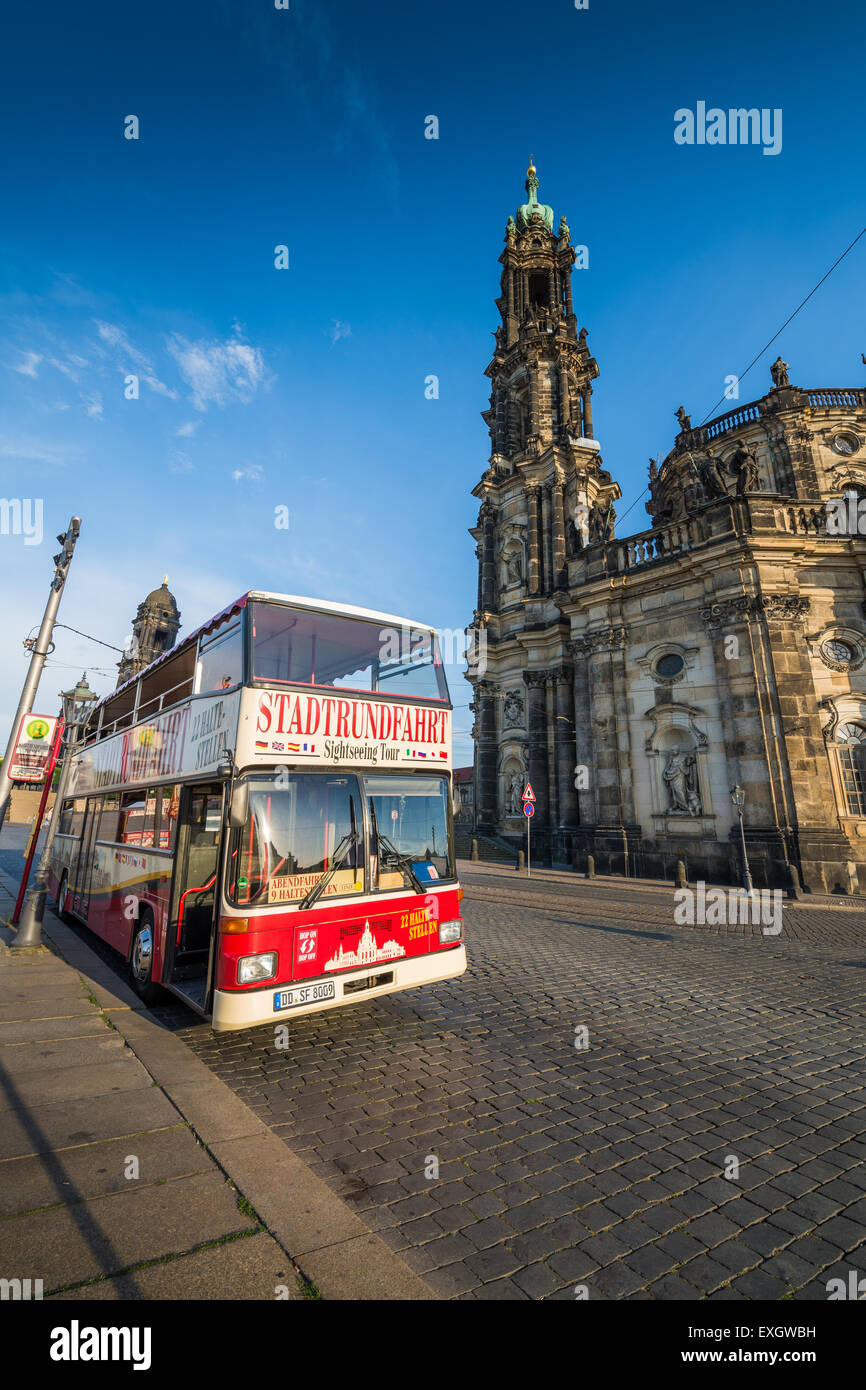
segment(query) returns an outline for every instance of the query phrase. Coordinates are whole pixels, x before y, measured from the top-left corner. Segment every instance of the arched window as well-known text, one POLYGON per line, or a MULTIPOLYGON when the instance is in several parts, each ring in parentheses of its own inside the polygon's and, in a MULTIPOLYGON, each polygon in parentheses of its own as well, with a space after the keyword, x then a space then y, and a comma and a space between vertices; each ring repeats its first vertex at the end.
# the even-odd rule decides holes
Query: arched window
POLYGON ((839 726, 835 736, 839 746, 839 760, 846 806, 846 814, 857 817, 866 817, 866 727, 853 723, 846 723, 839 726))

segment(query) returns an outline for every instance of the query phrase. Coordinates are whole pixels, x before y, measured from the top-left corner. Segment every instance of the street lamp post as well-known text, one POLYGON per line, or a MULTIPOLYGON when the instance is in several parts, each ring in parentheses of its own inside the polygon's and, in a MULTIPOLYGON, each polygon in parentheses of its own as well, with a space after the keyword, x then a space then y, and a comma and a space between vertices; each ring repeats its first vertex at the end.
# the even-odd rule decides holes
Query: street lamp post
POLYGON ((88 686, 85 672, 75 688, 61 693, 65 730, 61 773, 53 811, 35 879, 25 899, 16 936, 11 944, 14 949, 40 946, 51 853, 80 730, 86 721, 90 707, 98 697, 88 686))
POLYGON ((738 784, 730 789, 730 796, 738 815, 742 857, 744 886, 746 891, 751 894, 753 890, 748 858, 744 831, 743 812, 743 806, 745 799, 745 792, 738 784))

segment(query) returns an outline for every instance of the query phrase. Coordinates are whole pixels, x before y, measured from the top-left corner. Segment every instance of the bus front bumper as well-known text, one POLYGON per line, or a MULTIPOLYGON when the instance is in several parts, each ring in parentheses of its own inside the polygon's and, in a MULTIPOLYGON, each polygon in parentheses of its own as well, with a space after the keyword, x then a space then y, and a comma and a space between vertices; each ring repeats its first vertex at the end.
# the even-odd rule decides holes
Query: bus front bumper
POLYGON ((461 942, 458 946, 401 960, 383 962, 340 974, 280 985, 272 984, 256 990, 214 992, 212 1026, 215 1033, 272 1023, 286 1023, 293 1017, 369 1000, 373 997, 405 989, 431 984, 461 975, 467 968, 465 945, 461 942), (275 1008, 275 996, 287 991, 296 992, 303 988, 332 983, 335 987, 333 998, 311 1003, 297 1003, 290 1007, 275 1008), (389 977, 385 983, 376 983, 377 977, 389 977))

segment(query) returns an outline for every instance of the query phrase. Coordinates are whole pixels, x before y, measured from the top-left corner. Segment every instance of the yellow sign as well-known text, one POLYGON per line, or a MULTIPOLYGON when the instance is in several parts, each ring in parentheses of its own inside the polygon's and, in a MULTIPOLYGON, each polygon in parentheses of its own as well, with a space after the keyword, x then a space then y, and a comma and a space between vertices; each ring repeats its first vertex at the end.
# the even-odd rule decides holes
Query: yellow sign
MULTIPOLYGON (((299 901, 324 877, 322 873, 313 873, 271 877, 268 887, 268 903, 277 903, 299 901)), ((355 872, 351 869, 342 869, 336 871, 324 888, 323 897, 362 891, 363 883, 355 880, 355 872)))

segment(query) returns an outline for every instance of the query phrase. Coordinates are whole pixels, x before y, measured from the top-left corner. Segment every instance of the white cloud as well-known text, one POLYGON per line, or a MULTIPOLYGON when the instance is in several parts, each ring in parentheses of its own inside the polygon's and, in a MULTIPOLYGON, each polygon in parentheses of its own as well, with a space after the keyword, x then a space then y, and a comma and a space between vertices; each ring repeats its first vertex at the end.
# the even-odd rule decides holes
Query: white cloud
POLYGON ((61 362, 57 357, 50 357, 45 360, 57 370, 66 376, 72 381, 77 384, 79 379, 79 372, 72 367, 67 363, 61 362))
POLYGON ((86 413, 89 418, 101 419, 103 414, 103 398, 101 392, 95 391, 89 394, 82 394, 82 400, 85 406, 86 413))
POLYGON ((204 411, 211 405, 224 406, 233 401, 249 403, 266 380, 266 369, 261 351, 242 340, 236 329, 234 336, 224 341, 203 339, 193 342, 179 335, 172 335, 168 341, 168 348, 177 363, 181 375, 191 391, 191 402, 197 410, 204 411))
POLYGON ((195 470, 195 466, 190 457, 185 453, 181 451, 175 451, 170 462, 170 472, 177 474, 189 473, 195 470))
POLYGON ((15 440, 0 440, 0 456, 24 461, 58 465, 68 462, 70 457, 80 455, 82 451, 80 445, 62 445, 48 444, 29 438, 22 438, 15 440))
POLYGON ((253 464, 255 465, 247 465, 243 468, 234 470, 231 475, 233 480, 237 482, 242 480, 257 481, 263 477, 263 470, 261 465, 253 464))
POLYGON ((24 361, 13 369, 23 375, 34 378, 37 376, 36 366, 43 360, 41 355, 35 352, 29 350, 24 352, 24 361))
POLYGON ((331 339, 332 345, 339 341, 340 339, 352 336, 352 330, 351 325, 338 319, 332 320, 331 339))
POLYGON ((95 319, 97 330, 102 341, 115 350, 118 357, 126 360, 120 362, 121 369, 127 371, 130 363, 138 367, 141 377, 150 390, 172 400, 179 400, 179 393, 168 386, 158 378, 148 357, 131 343, 124 329, 118 325, 95 319))
POLYGON ((187 421, 180 425, 174 432, 177 437, 185 438, 190 437, 194 434, 198 427, 199 422, 193 421, 187 421))

